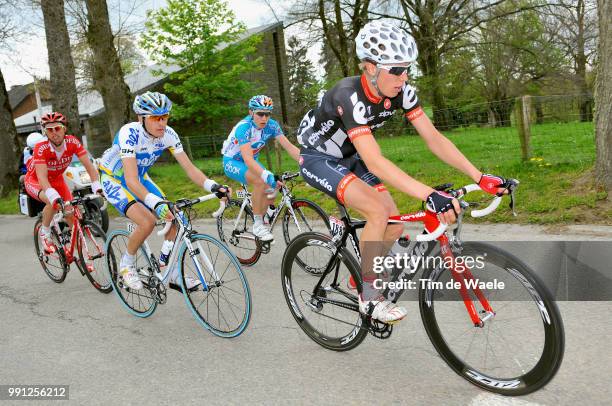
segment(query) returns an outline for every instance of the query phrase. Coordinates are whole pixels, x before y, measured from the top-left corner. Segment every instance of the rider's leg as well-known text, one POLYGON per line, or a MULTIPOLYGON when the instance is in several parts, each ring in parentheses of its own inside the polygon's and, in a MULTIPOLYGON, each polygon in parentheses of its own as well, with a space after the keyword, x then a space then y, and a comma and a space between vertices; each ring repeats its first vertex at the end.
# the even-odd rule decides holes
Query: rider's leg
POLYGON ((246 171, 246 178, 248 185, 252 186, 253 189, 252 194, 252 201, 253 213, 254 215, 263 216, 267 208, 275 199, 269 199, 266 194, 266 190, 270 188, 269 185, 262 180, 261 177, 253 173, 253 171, 246 171))
POLYGON ((136 224, 136 228, 130 235, 127 246, 127 253, 133 256, 136 255, 138 249, 143 243, 153 230, 156 222, 156 218, 151 211, 140 202, 136 202, 129 207, 126 212, 127 217, 136 224))

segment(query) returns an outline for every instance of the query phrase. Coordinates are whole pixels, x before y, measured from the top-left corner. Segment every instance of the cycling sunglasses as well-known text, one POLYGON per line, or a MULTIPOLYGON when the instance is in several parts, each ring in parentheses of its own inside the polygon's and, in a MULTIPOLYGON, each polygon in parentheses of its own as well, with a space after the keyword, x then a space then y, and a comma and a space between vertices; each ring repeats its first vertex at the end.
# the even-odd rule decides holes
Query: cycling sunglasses
POLYGON ((405 73, 409 74, 409 66, 395 66, 381 65, 377 65, 378 68, 383 69, 387 71, 391 74, 396 76, 400 76, 404 74, 405 73))
POLYGON ((265 117, 270 117, 271 113, 269 112, 255 112, 256 115, 262 118, 265 117))
POLYGON ((159 122, 163 120, 167 121, 168 120, 170 115, 169 114, 166 114, 162 115, 152 115, 148 117, 153 121, 159 122))
POLYGON ((51 126, 46 126, 45 129, 46 131, 59 132, 60 130, 65 128, 65 126, 64 125, 58 124, 59 125, 51 126))

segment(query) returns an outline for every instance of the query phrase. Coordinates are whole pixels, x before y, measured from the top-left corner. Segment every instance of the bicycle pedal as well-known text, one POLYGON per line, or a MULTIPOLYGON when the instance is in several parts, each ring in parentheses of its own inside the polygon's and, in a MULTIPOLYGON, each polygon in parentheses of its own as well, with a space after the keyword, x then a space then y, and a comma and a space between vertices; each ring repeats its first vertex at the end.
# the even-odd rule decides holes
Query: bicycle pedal
MULTIPOLYGON (((168 286, 168 287, 181 293, 183 293, 181 286, 172 282, 170 282, 168 286)), ((201 286, 202 285, 197 285, 188 290, 188 292, 194 292, 198 290, 201 286)))

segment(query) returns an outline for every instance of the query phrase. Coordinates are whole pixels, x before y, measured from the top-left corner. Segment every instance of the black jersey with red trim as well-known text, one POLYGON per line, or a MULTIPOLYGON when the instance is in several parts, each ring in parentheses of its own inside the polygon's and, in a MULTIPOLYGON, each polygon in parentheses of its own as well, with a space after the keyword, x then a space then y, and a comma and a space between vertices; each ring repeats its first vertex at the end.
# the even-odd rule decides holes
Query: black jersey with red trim
POLYGON ((395 114, 396 110, 402 109, 409 120, 414 120, 422 115, 423 111, 419 104, 415 89, 408 84, 404 84, 402 91, 392 98, 374 96, 370 91, 367 85, 365 75, 344 78, 331 89, 325 93, 318 107, 308 112, 300 124, 297 138, 300 145, 305 148, 314 149, 325 154, 339 158, 346 158, 357 153, 352 141, 363 134, 371 134, 373 130, 380 127, 395 114))

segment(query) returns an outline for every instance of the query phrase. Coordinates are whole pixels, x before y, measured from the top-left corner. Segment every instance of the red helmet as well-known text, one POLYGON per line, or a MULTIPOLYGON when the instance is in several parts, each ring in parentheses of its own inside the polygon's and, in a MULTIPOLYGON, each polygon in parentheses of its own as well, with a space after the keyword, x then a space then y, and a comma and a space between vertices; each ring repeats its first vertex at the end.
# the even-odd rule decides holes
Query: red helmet
POLYGON ((45 127, 44 126, 51 123, 60 123, 64 125, 68 124, 67 123, 65 116, 58 112, 52 112, 50 113, 44 114, 41 118, 41 126, 45 127))

